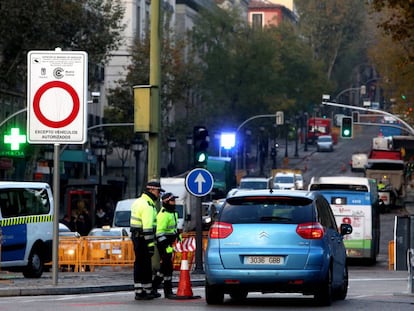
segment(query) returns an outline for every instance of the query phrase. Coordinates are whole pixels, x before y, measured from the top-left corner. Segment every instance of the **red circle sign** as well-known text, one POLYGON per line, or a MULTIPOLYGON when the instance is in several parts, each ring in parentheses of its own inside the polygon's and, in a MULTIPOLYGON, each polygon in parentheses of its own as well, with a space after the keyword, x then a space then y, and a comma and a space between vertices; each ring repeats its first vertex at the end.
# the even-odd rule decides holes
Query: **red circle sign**
POLYGON ((56 128, 60 128, 68 125, 74 121, 79 112, 80 108, 80 101, 78 96, 76 92, 73 87, 66 83, 61 81, 53 81, 46 83, 40 87, 34 96, 33 103, 33 109, 34 113, 40 122, 45 125, 49 127, 56 128), (72 110, 68 117, 62 120, 58 121, 53 121, 47 118, 43 114, 40 109, 40 100, 44 93, 48 90, 55 87, 63 89, 69 93, 73 101, 73 105, 72 110))

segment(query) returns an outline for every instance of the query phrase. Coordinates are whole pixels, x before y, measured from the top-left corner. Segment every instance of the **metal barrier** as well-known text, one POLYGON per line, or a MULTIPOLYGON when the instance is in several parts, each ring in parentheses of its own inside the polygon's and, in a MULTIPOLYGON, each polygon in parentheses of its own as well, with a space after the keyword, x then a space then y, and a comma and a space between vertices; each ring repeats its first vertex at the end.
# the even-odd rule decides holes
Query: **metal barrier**
MULTIPOLYGON (((104 266, 121 267, 132 267, 135 260, 135 257, 132 240, 128 237, 102 237, 84 236, 78 238, 61 236, 59 240, 58 262, 59 270, 79 272, 94 271, 96 267, 104 266)), ((173 262, 175 270, 179 270, 181 261, 182 253, 178 252, 174 252, 173 262)), ((192 264, 195 256, 194 252, 188 252, 188 261, 192 264)), ((185 234, 183 238, 183 242, 195 236, 191 234, 185 234)), ((206 236, 203 239, 203 249, 205 252, 206 244, 206 236)), ((45 264, 51 266, 52 262, 45 264)))
POLYGON ((388 269, 390 270, 394 270, 395 268, 395 254, 394 250, 395 246, 394 240, 392 240, 388 242, 388 269))

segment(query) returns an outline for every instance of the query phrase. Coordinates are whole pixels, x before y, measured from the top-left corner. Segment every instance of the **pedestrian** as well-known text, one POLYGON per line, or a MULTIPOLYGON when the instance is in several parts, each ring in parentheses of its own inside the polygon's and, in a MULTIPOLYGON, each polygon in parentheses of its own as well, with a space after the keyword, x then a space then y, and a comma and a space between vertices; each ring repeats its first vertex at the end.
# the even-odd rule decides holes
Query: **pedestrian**
POLYGON ((178 221, 178 213, 176 209, 175 200, 178 197, 169 192, 162 195, 162 207, 157 215, 156 240, 157 247, 160 257, 160 269, 156 274, 153 281, 153 291, 157 293, 158 287, 163 283, 164 294, 165 298, 172 299, 177 298, 172 289, 173 259, 173 245, 176 240, 179 239, 179 232, 177 227, 178 221))
POLYGON ((108 217, 107 216, 105 212, 102 207, 99 207, 96 213, 96 217, 95 224, 97 228, 101 228, 105 225, 109 225, 108 217))
POLYGON ((135 200, 131 207, 131 217, 130 221, 131 231, 131 236, 133 243, 135 256, 134 269, 134 280, 135 300, 148 300, 159 297, 162 295, 152 292, 152 264, 151 259, 154 253, 155 243, 156 217, 157 216, 156 203, 159 199, 160 195, 163 191, 159 182, 153 181, 147 182, 147 184, 145 189, 139 198, 135 200))

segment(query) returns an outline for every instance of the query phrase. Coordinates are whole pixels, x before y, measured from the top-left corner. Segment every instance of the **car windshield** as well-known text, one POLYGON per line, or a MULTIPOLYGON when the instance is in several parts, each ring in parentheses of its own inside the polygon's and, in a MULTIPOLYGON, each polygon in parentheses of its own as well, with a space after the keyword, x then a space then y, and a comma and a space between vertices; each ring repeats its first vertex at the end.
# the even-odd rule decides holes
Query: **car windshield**
POLYGON ((320 137, 319 140, 321 142, 331 142, 332 141, 330 137, 320 137))
POLYGON ((115 213, 115 217, 114 226, 121 227, 129 227, 130 225, 131 212, 129 211, 118 211, 115 213))
POLYGON ((293 177, 285 176, 287 177, 283 176, 279 176, 275 177, 275 183, 293 183, 294 181, 293 182, 293 177))
POLYGON ((313 209, 312 200, 305 198, 279 197, 243 197, 239 198, 232 198, 228 199, 221 212, 219 221, 235 224, 250 223, 280 223, 295 224, 313 221, 314 217, 312 214, 313 209))

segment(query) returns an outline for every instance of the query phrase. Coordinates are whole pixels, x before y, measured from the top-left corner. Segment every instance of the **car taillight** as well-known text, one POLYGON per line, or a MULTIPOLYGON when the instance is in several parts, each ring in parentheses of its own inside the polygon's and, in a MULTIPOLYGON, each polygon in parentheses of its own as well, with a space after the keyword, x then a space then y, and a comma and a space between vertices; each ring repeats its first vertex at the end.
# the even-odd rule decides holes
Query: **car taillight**
POLYGON ((316 222, 308 222, 310 223, 306 223, 298 224, 296 231, 298 235, 305 239, 322 239, 324 235, 324 231, 323 227, 320 223, 316 222))
POLYGON ((215 222, 210 228, 209 235, 210 239, 222 239, 228 237, 232 232, 233 231, 232 224, 223 222, 215 222))

